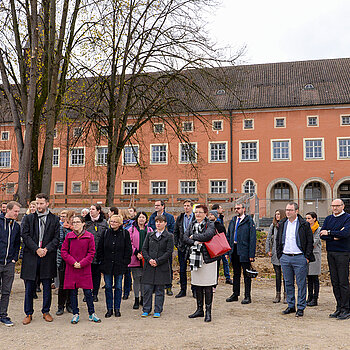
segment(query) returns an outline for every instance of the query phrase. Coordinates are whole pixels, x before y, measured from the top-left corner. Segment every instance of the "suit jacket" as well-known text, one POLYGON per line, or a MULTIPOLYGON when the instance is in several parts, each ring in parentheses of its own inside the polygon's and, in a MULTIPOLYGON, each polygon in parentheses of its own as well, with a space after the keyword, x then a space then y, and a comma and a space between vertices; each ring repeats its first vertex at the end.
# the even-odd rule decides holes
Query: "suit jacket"
MULTIPOLYGON (((25 280, 35 280, 37 272, 37 259, 39 258, 36 252, 39 247, 39 221, 37 213, 26 215, 23 219, 21 227, 21 234, 25 245, 23 251, 23 256, 21 272, 21 278, 25 280)), ((56 258, 57 252, 57 248, 59 244, 60 226, 58 217, 50 212, 48 213, 46 220, 45 230, 43 236, 42 247, 48 250, 47 254, 42 258, 40 258, 40 278, 43 279, 52 278, 56 277, 57 271, 56 258)))
MULTIPOLYGON (((185 213, 181 213, 177 218, 175 223, 174 236, 174 242, 176 247, 179 251, 184 252, 186 249, 187 245, 185 244, 183 239, 184 235, 184 226, 183 228, 184 217, 185 213)), ((194 219, 194 214, 189 224, 189 226, 190 226, 194 219)))

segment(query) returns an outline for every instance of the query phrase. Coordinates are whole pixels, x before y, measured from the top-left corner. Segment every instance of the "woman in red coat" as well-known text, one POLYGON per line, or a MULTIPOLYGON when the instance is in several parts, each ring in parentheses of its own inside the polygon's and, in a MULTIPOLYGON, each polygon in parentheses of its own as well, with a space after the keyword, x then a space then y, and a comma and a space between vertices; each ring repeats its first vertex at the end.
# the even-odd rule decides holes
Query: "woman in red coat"
POLYGON ((61 249, 61 256, 65 260, 66 265, 64 285, 64 289, 70 289, 71 304, 73 311, 73 317, 71 321, 72 325, 78 323, 79 319, 79 312, 77 294, 78 296, 78 288, 83 288, 88 308, 89 316, 89 321, 98 322, 102 322, 95 313, 92 294, 91 290, 93 287, 91 271, 91 264, 95 254, 95 249, 94 236, 89 232, 84 229, 85 219, 81 216, 74 216, 72 221, 73 227, 73 231, 67 234, 61 249))

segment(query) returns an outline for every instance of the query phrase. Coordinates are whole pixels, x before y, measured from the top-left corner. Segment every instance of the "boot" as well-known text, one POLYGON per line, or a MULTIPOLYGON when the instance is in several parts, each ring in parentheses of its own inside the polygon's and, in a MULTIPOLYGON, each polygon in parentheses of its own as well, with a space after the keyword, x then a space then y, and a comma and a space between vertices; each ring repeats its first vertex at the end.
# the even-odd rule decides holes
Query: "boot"
POLYGON ((212 304, 206 304, 206 310, 205 315, 204 322, 211 322, 211 314, 212 304))
POLYGON ((313 281, 312 276, 307 276, 307 283, 308 293, 308 297, 306 301, 307 304, 311 302, 314 296, 313 295, 313 281))
POLYGON ((133 307, 133 309, 139 309, 139 304, 140 306, 139 301, 139 297, 135 297, 135 301, 133 307))
POLYGON ((307 306, 312 307, 317 306, 318 304, 318 299, 314 297, 310 302, 307 302, 307 306))
POLYGON ((288 304, 287 301, 286 296, 286 292, 284 292, 283 303, 284 304, 288 304))
POLYGON ((190 318, 204 317, 203 302, 203 288, 201 287, 197 287, 196 291, 197 309, 194 313, 188 316, 190 318))
POLYGON ((273 299, 273 303, 279 303, 281 300, 281 292, 276 292, 276 296, 274 300, 273 299))
POLYGON ((140 297, 139 305, 142 306, 143 306, 143 296, 140 297))

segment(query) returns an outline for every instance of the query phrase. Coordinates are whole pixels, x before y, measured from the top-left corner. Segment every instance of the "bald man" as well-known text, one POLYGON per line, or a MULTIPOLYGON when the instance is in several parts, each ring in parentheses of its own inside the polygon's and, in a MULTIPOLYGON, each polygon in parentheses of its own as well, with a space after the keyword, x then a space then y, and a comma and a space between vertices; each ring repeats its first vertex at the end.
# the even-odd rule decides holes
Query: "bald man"
POLYGON ((337 304, 336 311, 328 316, 331 318, 336 318, 340 320, 344 320, 350 318, 350 297, 349 274, 350 242, 350 215, 344 211, 344 202, 340 199, 336 199, 332 202, 331 206, 333 214, 326 218, 320 232, 321 239, 326 240, 327 257, 333 291, 337 304))

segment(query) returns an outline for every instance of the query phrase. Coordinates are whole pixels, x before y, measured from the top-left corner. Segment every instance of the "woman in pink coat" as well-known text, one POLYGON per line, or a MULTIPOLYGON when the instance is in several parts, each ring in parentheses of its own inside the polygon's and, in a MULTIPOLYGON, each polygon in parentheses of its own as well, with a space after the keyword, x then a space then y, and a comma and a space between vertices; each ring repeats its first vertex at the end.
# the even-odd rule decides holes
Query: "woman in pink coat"
POLYGON ((68 233, 66 236, 61 249, 61 257, 66 261, 66 266, 64 284, 64 289, 70 289, 71 304, 73 311, 73 317, 71 321, 72 324, 76 324, 79 320, 78 295, 78 288, 83 288, 88 308, 89 316, 89 321, 98 322, 102 322, 95 313, 92 294, 91 290, 93 287, 91 271, 91 264, 95 254, 95 249, 94 236, 89 232, 84 229, 85 221, 84 217, 80 216, 74 216, 72 221, 73 227, 73 231, 68 233))
POLYGON ((133 309, 139 309, 139 305, 143 305, 143 289, 141 284, 141 280, 143 268, 142 261, 142 253, 141 255, 142 248, 145 238, 148 233, 153 231, 151 227, 148 227, 146 223, 148 218, 146 212, 139 212, 136 217, 132 225, 129 229, 130 237, 132 246, 132 250, 131 263, 128 265, 131 269, 133 280, 135 300, 133 307, 133 309), (140 297, 140 293, 141 295, 141 300, 140 297))

